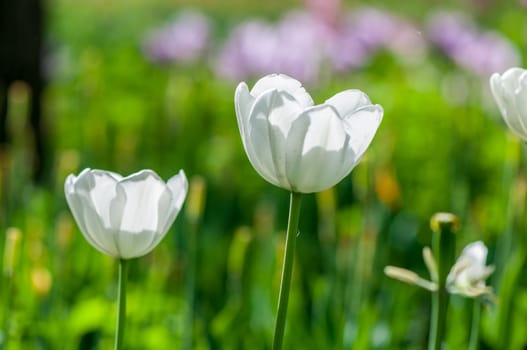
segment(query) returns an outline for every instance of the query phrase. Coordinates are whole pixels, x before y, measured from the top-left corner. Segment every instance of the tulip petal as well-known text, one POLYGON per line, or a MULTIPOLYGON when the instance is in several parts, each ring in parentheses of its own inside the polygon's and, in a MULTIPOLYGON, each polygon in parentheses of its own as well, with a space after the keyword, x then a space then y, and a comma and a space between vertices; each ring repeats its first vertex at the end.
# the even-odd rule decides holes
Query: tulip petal
POLYGON ((310 95, 306 91, 298 80, 292 78, 284 74, 272 74, 264 77, 257 81, 251 90, 251 95, 257 98, 260 95, 271 89, 275 89, 279 91, 284 91, 291 95, 299 103, 302 108, 306 108, 312 106, 314 103, 310 95))
POLYGON ((515 106, 519 122, 526 132, 523 133, 521 137, 524 139, 527 139, 527 120, 525 119, 527 116, 527 71, 525 71, 523 75, 519 78, 519 85, 515 92, 513 96, 514 100, 513 102, 515 106))
POLYGON ((285 142, 292 124, 296 117, 303 109, 290 94, 284 91, 270 90, 257 97, 250 114, 248 134, 248 142, 252 143, 252 147, 255 152, 255 157, 259 159, 259 164, 253 164, 258 173, 268 181, 277 186, 287 189, 291 189, 286 174, 285 164, 286 152, 286 147, 285 142))
MULTIPOLYGON (((115 240, 116 231, 108 228, 104 227, 96 210, 86 196, 83 201, 83 219, 85 224, 86 232, 84 235, 89 242, 93 242, 94 247, 103 252, 115 257, 119 257, 119 248, 115 240)), ((80 199, 85 195, 80 194, 80 199)))
POLYGON ((138 233, 144 231, 158 231, 158 205, 159 199, 166 189, 166 185, 159 177, 156 173, 150 170, 143 170, 125 178, 118 183, 117 187, 122 189, 126 197, 126 203, 122 213, 122 218, 120 230, 138 233))
POLYGON ((503 119, 511 131, 523 139, 527 139, 527 123, 523 120, 516 104, 517 100, 513 97, 520 88, 520 77, 526 72, 519 68, 513 68, 508 70, 501 76, 496 73, 491 76, 490 81, 491 90, 501 112, 503 119))
POLYGON ((124 259, 128 259, 146 255, 155 248, 155 244, 152 243, 156 240, 156 238, 159 234, 154 231, 146 230, 139 232, 131 232, 124 230, 118 232, 116 239, 120 252, 119 256, 124 259))
POLYGON ((245 147, 245 138, 246 132, 250 111, 254 103, 255 98, 250 94, 247 84, 245 82, 241 82, 237 87, 235 93, 235 110, 237 118, 238 124, 240 130, 241 136, 245 147))
POLYGON ((88 186, 91 188, 87 191, 91 199, 93 207, 95 208, 103 223, 104 227, 111 228, 110 205, 112 200, 116 195, 116 188, 119 177, 116 177, 116 174, 105 171, 97 170, 92 170, 87 177, 79 176, 78 186, 88 186), (87 182, 83 181, 86 178, 87 182))
POLYGON ((324 102, 325 104, 333 106, 341 117, 342 118, 348 115, 358 109, 365 106, 371 105, 371 101, 367 95, 361 91, 356 89, 350 89, 338 93, 333 96, 324 102))
POLYGON ((349 167, 355 158, 353 154, 347 154, 351 151, 347 146, 349 138, 344 129, 343 123, 334 107, 327 105, 320 105, 311 108, 301 113, 293 124, 291 131, 287 139, 287 175, 293 191, 297 192, 308 193, 321 191, 334 185, 341 180, 341 174, 347 172, 343 170, 343 166, 349 167))
POLYGON ((344 117, 344 126, 348 135, 350 135, 350 142, 349 146, 355 155, 355 163, 358 163, 373 139, 382 120, 383 114, 383 108, 379 105, 372 105, 361 108, 350 115, 344 117))
POLYGON ((104 253, 112 256, 115 252, 114 250, 105 248, 98 239, 94 238, 90 233, 87 227, 85 219, 87 215, 85 213, 83 200, 80 198, 79 194, 76 193, 74 189, 76 177, 73 175, 69 175, 65 182, 65 194, 67 202, 71 210, 73 216, 79 227, 81 232, 87 241, 94 247, 100 251, 104 253))
POLYGON ((235 94, 235 108, 238 124, 243 146, 251 164, 256 168, 262 170, 258 171, 261 175, 260 171, 264 171, 265 167, 261 163, 253 146, 249 139, 249 134, 248 130, 249 126, 249 120, 250 112, 254 104, 255 99, 249 92, 247 85, 243 82, 238 85, 235 94))
POLYGON ((169 210, 167 211, 166 216, 163 223, 160 222, 160 227, 162 227, 159 232, 164 236, 169 229, 172 224, 180 211, 187 194, 188 190, 188 181, 185 174, 183 170, 180 170, 178 173, 167 181, 167 185, 169 190, 171 194, 171 202, 168 206, 169 210))
POLYGON ((66 195, 68 202, 81 231, 87 240, 96 248, 102 252, 114 256, 118 255, 118 250, 115 244, 114 237, 115 232, 110 224, 109 214, 103 211, 110 205, 104 201, 111 201, 112 193, 115 187, 116 179, 114 174, 98 170, 85 169, 76 179, 68 178, 70 181, 68 191, 66 195), (101 188, 107 191, 104 195, 101 188), (100 200, 100 203, 96 203, 95 200, 100 200))

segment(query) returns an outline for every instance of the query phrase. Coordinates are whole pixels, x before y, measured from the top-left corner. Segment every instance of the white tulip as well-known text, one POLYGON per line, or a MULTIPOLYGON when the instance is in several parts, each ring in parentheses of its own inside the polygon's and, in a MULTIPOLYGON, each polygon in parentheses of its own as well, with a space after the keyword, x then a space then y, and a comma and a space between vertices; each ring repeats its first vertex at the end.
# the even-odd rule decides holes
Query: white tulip
POLYGON ((372 105, 367 95, 358 90, 348 90, 338 93, 320 105, 314 105, 312 98, 297 80, 282 74, 272 74, 264 77, 258 81, 250 92, 245 82, 239 84, 235 93, 235 108, 243 145, 250 161, 257 172, 270 183, 293 192, 306 193, 319 192, 335 185, 348 175, 360 160, 371 142, 382 119, 384 109, 379 105, 372 105))
POLYGON ((485 281, 489 275, 493 272, 494 268, 486 265, 487 252, 487 248, 483 242, 477 241, 466 246, 463 250, 460 256, 452 268, 447 277, 447 288, 451 293, 460 294, 473 297, 491 293, 490 287, 486 286, 485 281))
POLYGON ((527 141, 527 70, 520 68, 510 68, 502 75, 495 73, 490 77, 490 84, 491 90, 505 122, 511 131, 525 141, 527 141))
POLYGON ((75 219, 87 241, 98 250, 106 254, 117 258, 128 259, 142 256, 150 252, 163 238, 174 221, 181 208, 186 196, 188 185, 183 169, 165 183, 156 173, 150 170, 143 170, 124 178, 116 173, 100 170, 85 169, 77 177, 72 174, 67 177, 65 184, 65 193, 67 201, 75 219))

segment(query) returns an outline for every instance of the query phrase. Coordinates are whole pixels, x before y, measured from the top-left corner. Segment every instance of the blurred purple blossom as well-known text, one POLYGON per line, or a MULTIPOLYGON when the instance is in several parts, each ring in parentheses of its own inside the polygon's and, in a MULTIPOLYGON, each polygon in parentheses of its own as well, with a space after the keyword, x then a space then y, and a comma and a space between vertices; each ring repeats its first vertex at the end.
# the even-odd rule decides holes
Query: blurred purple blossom
POLYGON ((187 63, 199 59, 203 54, 209 44, 210 32, 210 27, 208 18, 198 12, 187 10, 182 12, 172 21, 162 27, 155 30, 148 34, 143 46, 145 54, 151 61, 158 63, 187 63))
POLYGON ((409 56, 422 54, 426 46, 419 32, 409 23, 388 13, 375 9, 367 8, 351 14, 334 19, 333 15, 337 15, 341 5, 339 0, 330 0, 324 13, 315 14, 317 8, 322 11, 324 3, 320 0, 309 0, 310 12, 295 11, 287 14, 275 25, 263 21, 251 20, 243 23, 235 29, 220 53, 216 66, 216 71, 221 77, 233 80, 240 80, 276 72, 285 73, 305 82, 313 81, 318 78, 321 72, 342 72, 362 66, 372 54, 381 49, 387 49, 400 56, 409 56))
POLYGON ((430 40, 449 56, 452 60, 465 69, 485 78, 494 72, 502 71, 510 67, 519 65, 520 61, 520 55, 517 48, 507 39, 498 33, 493 31, 480 31, 472 21, 463 15, 458 13, 441 12, 433 15, 428 22, 427 32, 430 40))
POLYGON ((364 8, 349 14, 343 21, 337 30, 329 51, 328 56, 337 71, 341 71, 356 68, 365 63, 370 56, 381 50, 388 50, 403 58, 412 57, 421 58, 426 48, 426 43, 417 29, 410 23, 387 12, 372 8, 364 8))
MULTIPOLYGON (((519 64, 519 52, 507 39, 495 32, 479 30, 473 22, 460 14, 443 12, 436 13, 426 24, 425 35, 411 22, 383 10, 367 7, 347 13, 342 10, 342 0, 305 0, 307 10, 289 12, 276 23, 255 19, 246 20, 232 30, 220 48, 213 63, 215 71, 222 78, 237 81, 277 72, 288 74, 304 82, 314 82, 325 74, 346 72, 364 66, 373 55, 382 50, 388 51, 403 61, 415 62, 423 59, 427 51, 429 41, 441 49, 459 65, 472 72, 485 77, 494 72, 519 64)), ((157 63, 189 62, 200 58, 209 46, 210 25, 206 17, 194 11, 184 11, 170 23, 150 33, 143 46, 148 58, 157 63)))
POLYGON ((336 26, 342 14, 342 0, 306 0, 306 7, 310 14, 321 22, 329 26, 336 26))
POLYGON ((234 30, 221 51, 216 64, 216 71, 220 76, 233 80, 239 80, 254 76, 258 76, 276 72, 288 74, 302 81, 311 81, 318 76, 325 38, 328 34, 324 25, 307 13, 299 12, 294 12, 287 15, 275 26, 269 23, 257 20, 250 20, 241 24, 234 30))

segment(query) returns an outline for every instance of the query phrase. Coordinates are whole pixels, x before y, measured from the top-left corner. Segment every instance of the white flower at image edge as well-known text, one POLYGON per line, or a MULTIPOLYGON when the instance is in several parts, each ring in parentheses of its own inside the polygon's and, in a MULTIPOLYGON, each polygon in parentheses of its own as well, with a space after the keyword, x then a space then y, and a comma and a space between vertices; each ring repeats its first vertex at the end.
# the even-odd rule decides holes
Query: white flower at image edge
POLYGON ((270 183, 293 192, 306 193, 318 192, 334 186, 350 173, 360 160, 371 142, 382 119, 384 109, 379 105, 372 105, 367 95, 358 90, 348 90, 338 93, 320 105, 314 105, 312 98, 297 80, 282 74, 272 74, 264 77, 258 81, 250 91, 244 82, 239 84, 235 93, 235 104, 237 119, 244 148, 251 163, 257 172, 270 183))
POLYGON ((143 170, 126 177, 109 171, 85 169, 77 176, 69 175, 65 183, 65 193, 68 204, 79 227, 86 240, 99 251, 113 257, 127 259, 143 256, 155 248, 168 231, 180 210, 186 197, 188 186, 187 178, 182 170, 165 183, 156 173, 150 170, 143 170))
POLYGON ((527 70, 520 68, 511 68, 501 75, 497 73, 493 74, 490 79, 490 85, 492 93, 499 108, 503 118, 510 130, 523 140, 527 142, 527 70))
POLYGON ((465 295, 471 297, 477 296, 490 293, 490 287, 486 286, 485 281, 495 268, 486 265, 487 253, 487 248, 481 240, 467 245, 464 249, 449 273, 447 277, 447 288, 452 293, 465 295))

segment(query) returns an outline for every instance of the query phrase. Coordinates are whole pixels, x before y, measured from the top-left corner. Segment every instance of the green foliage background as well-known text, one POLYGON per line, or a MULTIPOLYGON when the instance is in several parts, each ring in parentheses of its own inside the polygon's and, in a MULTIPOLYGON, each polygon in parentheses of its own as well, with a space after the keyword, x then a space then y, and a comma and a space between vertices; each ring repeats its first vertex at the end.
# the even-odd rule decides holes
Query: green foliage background
MULTIPOLYGON (((116 264, 87 245, 72 219, 62 193, 65 177, 86 167, 110 169, 125 175, 147 167, 156 170, 165 180, 182 168, 191 179, 202 178, 206 184, 206 202, 198 223, 183 210, 169 234, 153 253, 131 263, 127 349, 270 349, 287 216, 288 194, 260 179, 247 160, 239 137, 233 102, 235 83, 218 80, 204 62, 185 66, 157 67, 145 61, 138 46, 146 31, 191 4, 181 1, 78 1, 56 0, 48 2, 49 41, 57 56, 57 74, 46 89, 45 116, 51 135, 50 154, 53 158, 47 185, 33 186, 30 179, 31 140, 25 127, 26 91, 18 84, 11 93, 10 126, 15 144, 3 155, 1 228, 16 227, 23 233, 11 276, 4 258, 1 284, 3 337, 7 349, 111 349, 115 318, 116 264)), ((498 267, 490 283, 497 289, 498 303, 483 309, 481 349, 499 349, 497 325, 501 307, 513 298, 513 349, 527 345, 523 324, 527 319, 527 284, 523 271, 525 243, 524 204, 526 183, 523 145, 505 129, 488 90, 488 82, 463 71, 439 52, 430 49, 424 61, 412 64, 401 62, 386 52, 376 55, 364 68, 306 87, 319 102, 345 88, 359 88, 384 107, 386 116, 365 158, 349 177, 331 191, 304 197, 286 336, 286 349, 423 349, 426 342, 431 297, 426 292, 384 277, 384 265, 404 266, 426 276, 420 250, 430 243, 429 217, 438 210, 458 214, 462 224, 457 246, 480 239, 490 247, 489 261, 498 267), (514 295, 501 294, 508 282, 518 286, 514 295)), ((486 1, 467 2, 406 2, 402 5, 386 1, 369 3, 419 23, 436 8, 452 8, 471 13, 482 27, 500 30, 525 53, 525 10, 516 2, 486 1)), ((250 16, 278 19, 284 11, 301 6, 299 1, 250 2, 201 0, 192 4, 213 18, 218 41, 224 37, 231 26, 250 16)), ((470 305, 465 299, 452 298, 448 334, 451 349, 465 349, 470 325, 470 305)), ((362 3, 349 2, 350 9, 362 3)))

